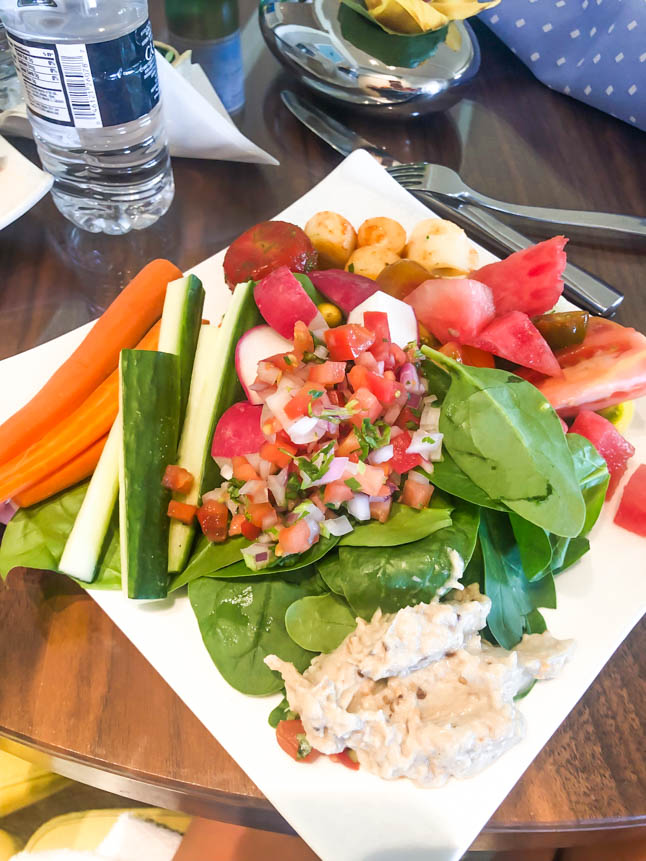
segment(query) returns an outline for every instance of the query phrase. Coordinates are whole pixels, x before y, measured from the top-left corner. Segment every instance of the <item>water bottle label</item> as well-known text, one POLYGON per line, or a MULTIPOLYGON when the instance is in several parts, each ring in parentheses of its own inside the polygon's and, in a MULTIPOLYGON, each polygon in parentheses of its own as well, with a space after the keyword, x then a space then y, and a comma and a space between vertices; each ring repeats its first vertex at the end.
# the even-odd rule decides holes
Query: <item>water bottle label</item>
POLYGON ((94 43, 46 43, 8 33, 16 66, 22 79, 28 108, 40 118, 55 124, 80 128, 99 128, 124 124, 148 114, 159 101, 160 95, 152 33, 149 20, 130 33, 116 39, 94 43))

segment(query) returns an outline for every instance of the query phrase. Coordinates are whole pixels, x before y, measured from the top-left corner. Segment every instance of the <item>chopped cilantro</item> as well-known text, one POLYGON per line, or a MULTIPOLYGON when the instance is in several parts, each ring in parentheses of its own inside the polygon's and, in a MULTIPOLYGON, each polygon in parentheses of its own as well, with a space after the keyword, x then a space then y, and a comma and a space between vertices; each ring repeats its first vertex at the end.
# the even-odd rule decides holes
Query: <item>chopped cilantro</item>
POLYGON ((344 481, 346 486, 347 486, 354 492, 360 491, 361 487, 359 482, 356 478, 352 477, 344 481))
POLYGON ((283 357, 284 362, 287 366, 291 366, 294 364, 290 356, 286 354, 283 357))
POLYGON ((419 425, 415 422, 411 420, 407 421, 405 424, 406 429, 411 430, 417 430, 419 425))
POLYGON ((430 444, 434 444, 435 442, 434 438, 433 438, 429 436, 426 436, 422 438, 422 442, 430 444))
POLYGON ((348 267, 347 271, 354 274, 355 270, 354 264, 351 263, 348 267))
POLYGON ((310 459, 303 456, 294 459, 299 469, 302 478, 301 489, 307 489, 316 481, 320 479, 327 471, 334 457, 334 442, 329 442, 310 459))
POLYGON ((324 394, 324 390, 310 389, 308 393, 313 399, 317 399, 322 397, 324 394))
POLYGON ((299 495, 301 482, 298 473, 293 472, 289 475, 286 487, 286 499, 291 500, 297 499, 299 495))
POLYGON ((361 449, 361 453, 364 458, 373 450, 389 443, 391 429, 385 422, 379 421, 374 424, 367 418, 363 418, 361 427, 354 429, 361 449))

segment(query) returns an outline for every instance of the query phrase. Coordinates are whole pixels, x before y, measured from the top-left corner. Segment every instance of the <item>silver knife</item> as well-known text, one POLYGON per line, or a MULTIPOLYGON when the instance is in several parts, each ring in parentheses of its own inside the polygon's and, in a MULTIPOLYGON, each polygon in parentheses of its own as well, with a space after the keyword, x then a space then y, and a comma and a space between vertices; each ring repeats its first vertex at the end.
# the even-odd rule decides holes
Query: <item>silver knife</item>
MULTIPOLYGON (((443 218, 455 221, 468 231, 477 234, 476 239, 493 251, 513 252, 532 246, 533 242, 487 212, 471 204, 455 202, 426 190, 409 190, 443 218)), ((281 100, 294 116, 338 152, 345 156, 358 149, 364 149, 386 168, 402 163, 385 149, 364 138, 329 116, 316 106, 289 90, 282 90, 281 100)), ((602 316, 612 316, 625 297, 609 284, 568 262, 563 274, 566 297, 582 307, 602 316)))

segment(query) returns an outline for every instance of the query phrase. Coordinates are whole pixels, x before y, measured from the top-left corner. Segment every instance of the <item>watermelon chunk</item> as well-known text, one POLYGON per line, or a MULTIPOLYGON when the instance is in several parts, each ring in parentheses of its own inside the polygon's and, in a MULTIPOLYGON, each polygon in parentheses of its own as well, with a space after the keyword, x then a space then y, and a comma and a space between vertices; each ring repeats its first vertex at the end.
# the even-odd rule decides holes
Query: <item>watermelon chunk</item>
POLYGON ((299 282, 285 265, 267 275, 254 286, 254 298, 259 311, 270 326, 284 338, 292 340, 294 336, 294 327, 297 321, 302 321, 308 326, 318 314, 318 309, 299 282))
POLYGON ((501 315, 513 311, 522 311, 531 317, 544 313, 553 308, 562 293, 564 285, 561 276, 567 262, 566 255, 563 249, 568 240, 563 236, 557 236, 512 254, 504 260, 484 266, 470 274, 470 278, 475 279, 487 285, 492 292, 497 314, 501 315))
POLYGON ((419 321, 441 342, 457 341, 461 343, 468 343, 494 319, 495 309, 492 292, 487 286, 474 279, 454 278, 450 279, 430 279, 421 284, 405 297, 405 302, 412 306, 419 321))
POLYGON ((638 535, 646 537, 646 465, 641 464, 629 480, 624 490, 619 507, 614 519, 616 524, 638 535))
POLYGON ((247 402, 241 402, 232 405, 223 413, 218 422, 213 437, 211 453, 212 457, 231 457, 258 452, 267 439, 261 429, 262 405, 253 405, 247 402))
POLYGON ((495 319, 469 344, 494 354, 524 367, 533 369, 548 376, 560 376, 562 372, 557 360, 548 344, 526 314, 519 311, 512 311, 495 319))
POLYGON ((570 428, 570 433, 577 433, 590 441, 605 460, 610 474, 610 480, 606 498, 610 499, 626 470, 629 459, 633 456, 635 449, 617 430, 611 422, 594 412, 587 410, 581 410, 570 428))

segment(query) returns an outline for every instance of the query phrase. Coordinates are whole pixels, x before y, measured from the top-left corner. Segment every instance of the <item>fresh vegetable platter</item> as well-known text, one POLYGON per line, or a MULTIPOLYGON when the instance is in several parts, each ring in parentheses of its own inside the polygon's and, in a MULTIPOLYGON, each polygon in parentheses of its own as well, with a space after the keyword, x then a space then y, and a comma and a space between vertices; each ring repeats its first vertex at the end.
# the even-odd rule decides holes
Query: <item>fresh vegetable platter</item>
MULTIPOLYGON (((91 594, 295 828, 322 858, 360 859, 381 851, 400 858, 404 850, 435 850, 437 858, 458 858, 644 611, 646 590, 641 563, 643 539, 613 525, 612 519, 621 491, 605 508, 592 534, 593 551, 557 579, 558 611, 543 611, 551 631, 558 637, 574 637, 578 651, 559 679, 537 687, 522 705, 529 726, 526 738, 486 771, 469 781, 451 782, 441 789, 425 792, 404 781, 384 782, 362 771, 353 774, 323 759, 308 768, 288 759, 275 744, 273 731, 267 722, 268 699, 245 697, 227 684, 211 663, 186 596, 180 591, 154 606, 154 612, 116 592, 91 590, 91 594), (346 838, 341 846, 334 838, 341 822, 346 838)), ((369 215, 385 212, 409 230, 430 213, 398 186, 365 153, 356 153, 313 190, 280 215, 284 220, 304 225, 313 213, 322 210, 339 211, 357 226, 369 215)), ((0 364, 0 377, 4 394, 1 421, 13 413, 47 379, 49 369, 61 363, 83 336, 76 332, 0 364)), ((197 266, 194 271, 207 287, 204 316, 216 323, 231 296, 221 276, 223 253, 197 266)), ((644 408, 639 406, 629 437, 636 449, 634 464, 646 458, 644 408)), ((57 540, 55 522, 48 525, 53 543, 57 540)))

